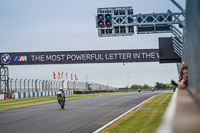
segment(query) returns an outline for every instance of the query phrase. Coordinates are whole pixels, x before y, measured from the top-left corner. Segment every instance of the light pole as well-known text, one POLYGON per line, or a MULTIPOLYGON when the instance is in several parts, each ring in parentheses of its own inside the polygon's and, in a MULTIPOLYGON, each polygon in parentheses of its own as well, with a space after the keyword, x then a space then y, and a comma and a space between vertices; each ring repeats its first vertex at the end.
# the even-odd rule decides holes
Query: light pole
POLYGON ((11 89, 11 93, 12 91, 12 82, 13 78, 11 78, 10 81, 11 89))
POLYGON ((128 85, 127 87, 129 88, 129 74, 127 77, 127 81, 128 85))
POLYGON ((25 91, 25 84, 26 78, 24 81, 24 93, 25 91))
POLYGON ((66 80, 62 80, 61 83, 61 85, 64 91, 64 81, 66 80))
POLYGON ((22 78, 20 81, 20 93, 21 91, 21 84, 22 78))
POLYGON ((32 93, 33 91, 33 83, 34 79, 32 79, 32 93))
POLYGON ((39 90, 41 90, 40 85, 41 80, 39 80, 39 90))
POLYGON ((37 83, 38 79, 36 79, 35 82, 35 90, 37 90, 37 83))
POLYGON ((28 92, 30 92, 29 85, 29 83, 31 79, 29 79, 28 82, 28 92))
MULTIPOLYGON (((17 90, 17 87, 16 83, 18 79, 16 79, 15 82, 15 90, 17 90)), ((18 92, 19 91, 17 91, 17 92, 18 92)))

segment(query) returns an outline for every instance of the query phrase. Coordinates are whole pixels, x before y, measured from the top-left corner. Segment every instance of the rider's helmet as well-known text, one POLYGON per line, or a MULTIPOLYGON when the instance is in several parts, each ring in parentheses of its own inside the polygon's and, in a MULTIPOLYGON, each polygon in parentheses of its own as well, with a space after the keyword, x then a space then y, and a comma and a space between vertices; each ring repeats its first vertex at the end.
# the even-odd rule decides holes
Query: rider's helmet
POLYGON ((59 91, 64 92, 62 87, 60 87, 59 91))

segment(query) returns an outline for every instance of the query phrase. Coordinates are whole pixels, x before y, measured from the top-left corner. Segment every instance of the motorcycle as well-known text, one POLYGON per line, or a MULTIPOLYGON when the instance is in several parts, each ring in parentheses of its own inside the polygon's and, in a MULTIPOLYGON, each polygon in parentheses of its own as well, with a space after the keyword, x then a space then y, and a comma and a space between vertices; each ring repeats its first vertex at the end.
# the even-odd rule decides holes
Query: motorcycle
POLYGON ((62 109, 64 109, 65 101, 64 94, 63 96, 61 92, 60 94, 57 94, 58 103, 60 104, 62 109))

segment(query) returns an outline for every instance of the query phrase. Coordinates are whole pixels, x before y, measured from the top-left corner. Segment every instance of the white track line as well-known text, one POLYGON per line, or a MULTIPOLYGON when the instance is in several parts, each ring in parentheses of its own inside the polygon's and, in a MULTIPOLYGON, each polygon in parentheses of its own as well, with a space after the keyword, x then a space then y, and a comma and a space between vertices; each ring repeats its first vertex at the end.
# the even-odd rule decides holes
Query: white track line
MULTIPOLYGON (((153 96, 148 99, 144 101, 138 105, 129 110, 123 114, 111 121, 97 130, 92 133, 98 133, 99 132, 110 125, 124 116, 130 112, 138 107, 142 104, 149 100, 155 96, 158 96, 156 95, 153 96)), ((161 92, 161 94, 162 94, 162 93, 161 92)))

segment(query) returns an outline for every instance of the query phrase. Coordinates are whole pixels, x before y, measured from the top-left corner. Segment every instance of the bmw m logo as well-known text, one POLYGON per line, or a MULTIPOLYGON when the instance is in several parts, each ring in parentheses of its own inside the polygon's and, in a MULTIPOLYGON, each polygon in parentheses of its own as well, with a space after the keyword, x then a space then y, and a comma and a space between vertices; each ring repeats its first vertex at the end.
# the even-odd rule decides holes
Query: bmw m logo
POLYGON ((3 54, 1 57, 1 59, 2 63, 7 64, 11 61, 11 56, 7 54, 3 54))
POLYGON ((27 61, 27 56, 16 56, 14 60, 15 61, 27 61))

